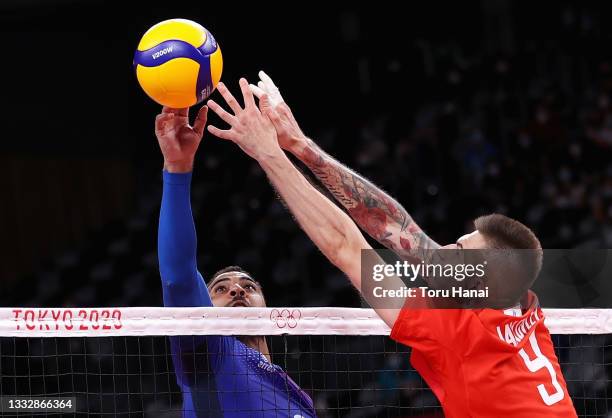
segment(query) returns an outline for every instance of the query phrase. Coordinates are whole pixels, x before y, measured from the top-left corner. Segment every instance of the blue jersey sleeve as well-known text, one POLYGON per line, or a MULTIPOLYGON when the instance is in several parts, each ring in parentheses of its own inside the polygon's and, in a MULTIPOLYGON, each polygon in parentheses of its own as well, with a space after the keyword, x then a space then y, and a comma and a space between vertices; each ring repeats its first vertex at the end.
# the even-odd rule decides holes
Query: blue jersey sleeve
POLYGON ((190 202, 190 195, 191 173, 175 174, 163 171, 163 190, 158 235, 158 252, 160 273, 162 281, 162 285, 164 305, 170 307, 186 307, 213 306, 204 282, 197 269, 196 260, 197 240, 190 202))
MULTIPOLYGON (((164 305, 168 307, 206 307, 213 306, 208 290, 202 277, 198 271, 196 261, 197 241, 190 200, 191 173, 175 174, 163 171, 163 190, 158 235, 158 253, 164 305)), ((231 337, 211 336, 185 336, 183 337, 170 337, 173 360, 178 382, 181 386, 193 386, 196 373, 207 373, 231 346, 231 337), (197 364, 194 353, 200 350, 204 342, 212 364, 197 364)))

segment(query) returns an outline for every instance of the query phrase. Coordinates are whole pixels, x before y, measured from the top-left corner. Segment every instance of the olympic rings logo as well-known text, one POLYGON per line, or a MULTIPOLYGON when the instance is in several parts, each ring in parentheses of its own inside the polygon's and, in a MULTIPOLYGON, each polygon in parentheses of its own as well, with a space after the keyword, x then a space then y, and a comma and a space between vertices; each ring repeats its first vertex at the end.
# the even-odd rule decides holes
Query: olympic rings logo
POLYGON ((270 315, 270 319, 275 323, 278 328, 283 328, 287 327, 292 329, 296 327, 301 316, 301 311, 297 309, 292 310, 286 309, 277 310, 279 309, 273 309, 270 315))

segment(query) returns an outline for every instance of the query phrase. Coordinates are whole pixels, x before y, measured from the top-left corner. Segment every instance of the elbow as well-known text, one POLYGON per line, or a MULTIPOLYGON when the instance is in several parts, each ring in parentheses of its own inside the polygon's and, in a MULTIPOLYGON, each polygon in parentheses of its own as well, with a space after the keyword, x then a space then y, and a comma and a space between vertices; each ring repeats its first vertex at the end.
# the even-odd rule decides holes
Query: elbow
POLYGON ((358 244, 358 241, 352 241, 346 238, 341 244, 337 246, 332 258, 330 256, 330 261, 340 270, 342 271, 356 289, 361 292, 362 283, 361 282, 361 250, 367 248, 358 244))
POLYGON ((195 252, 187 251, 170 251, 166 249, 158 249, 158 265, 161 276, 165 284, 166 281, 172 282, 177 281, 175 278, 188 277, 196 272, 196 256, 195 252), (168 278, 172 278, 169 280, 164 280, 168 278))
POLYGON ((332 234, 324 233, 321 235, 327 238, 327 239, 322 248, 324 253, 331 263, 342 270, 346 259, 350 250, 350 242, 345 232, 338 228, 332 234))
POLYGON ((162 272, 160 272, 161 277, 162 285, 165 291, 169 291, 172 292, 180 290, 182 286, 182 285, 181 281, 171 275, 165 274, 162 272))
POLYGON ((332 250, 326 254, 327 257, 330 262, 335 266, 341 270, 343 270, 343 259, 342 261, 343 254, 342 250, 338 248, 333 248, 333 250, 332 250))
POLYGON ((362 249, 369 249, 371 248, 360 231, 351 219, 347 216, 343 216, 335 226, 335 233, 330 235, 333 239, 330 244, 332 248, 329 258, 332 263, 346 274, 360 269, 361 259, 361 253, 362 249))
POLYGON ((353 271, 360 271, 361 259, 361 250, 367 248, 367 243, 363 237, 359 234, 349 235, 343 234, 334 244, 329 258, 332 263, 346 274, 350 276, 354 274, 353 271))
POLYGON ((195 266, 186 265, 181 268, 164 268, 160 266, 160 273, 162 284, 165 290, 172 291, 180 291, 184 288, 190 288, 196 274, 195 266))

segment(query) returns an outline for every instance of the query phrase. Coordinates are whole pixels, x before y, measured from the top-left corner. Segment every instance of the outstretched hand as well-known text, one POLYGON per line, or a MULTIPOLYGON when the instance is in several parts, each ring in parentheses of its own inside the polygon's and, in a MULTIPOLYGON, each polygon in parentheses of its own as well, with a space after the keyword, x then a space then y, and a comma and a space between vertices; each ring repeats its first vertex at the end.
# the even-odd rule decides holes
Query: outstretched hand
POLYGON ((213 100, 208 100, 208 107, 229 125, 231 129, 223 130, 211 125, 208 126, 208 131, 217 137, 235 142, 247 154, 258 161, 283 152, 278 144, 276 132, 273 124, 267 116, 271 104, 266 94, 260 98, 260 110, 257 106, 247 80, 242 77, 239 82, 244 101, 244 109, 238 102, 223 83, 219 83, 217 88, 233 113, 228 112, 213 100))
POLYGON ((191 172, 192 171, 195 154, 202 139, 206 123, 208 107, 202 105, 192 127, 189 123, 189 108, 178 109, 163 107, 162 111, 156 118, 155 131, 164 159, 164 168, 170 172, 179 173, 191 172))
POLYGON ((251 84, 249 87, 252 93, 260 99, 265 95, 269 98, 270 106, 266 109, 262 109, 260 104, 260 110, 267 115, 274 125, 278 138, 279 143, 282 148, 290 152, 295 151, 295 148, 303 144, 306 138, 293 115, 291 110, 284 100, 278 88, 270 77, 263 71, 259 71, 260 80, 257 85, 251 84))

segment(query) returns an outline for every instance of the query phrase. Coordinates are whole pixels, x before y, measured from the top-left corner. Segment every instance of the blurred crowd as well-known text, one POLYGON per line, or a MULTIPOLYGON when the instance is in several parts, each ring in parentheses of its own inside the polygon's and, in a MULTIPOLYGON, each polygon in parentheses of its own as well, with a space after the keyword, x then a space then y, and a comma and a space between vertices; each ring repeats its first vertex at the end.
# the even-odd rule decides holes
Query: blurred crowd
MULTIPOLYGON (((394 196, 432 238, 444 245, 472 228, 470 221, 481 213, 500 212, 521 220, 535 230, 545 248, 608 247, 612 246, 612 55, 606 51, 602 24, 595 13, 570 4, 556 8, 553 40, 533 40, 514 23, 510 25, 512 42, 500 40, 495 44, 415 39, 399 51, 396 44, 379 45, 366 34, 367 12, 340 12, 338 23, 343 48, 337 50, 338 64, 333 72, 336 91, 322 109, 310 107, 314 99, 297 95, 299 80, 292 80, 288 71, 272 73, 305 132, 332 155, 394 196), (345 99, 337 107, 333 101, 337 96, 345 99), (324 111, 338 107, 331 118, 324 111), (353 101, 364 105, 342 106, 353 101)), ((192 201, 199 242, 199 267, 205 276, 228 264, 240 264, 260 279, 274 304, 343 305, 358 303, 356 296, 346 294, 347 286, 296 225, 271 188, 259 166, 232 145, 206 138, 197 157, 192 190, 192 201), (287 292, 283 289, 298 287, 300 292, 287 292)), ((50 288, 35 298, 58 305, 112 302, 119 304, 157 304, 162 300, 154 286, 126 286, 128 282, 153 284, 157 282, 156 233, 161 187, 159 156, 147 165, 138 165, 137 204, 129 216, 110 222, 93 232, 87 240, 43 264, 38 272, 19 282, 32 286, 33 281, 50 288), (107 280, 116 281, 119 287, 103 287, 103 293, 79 291, 107 280), (123 286, 142 290, 137 295, 124 291, 123 286), (65 290, 75 288, 77 296, 65 290)), ((17 302, 27 303, 28 292, 17 302)), ((20 298, 20 291, 10 296, 20 298)))

